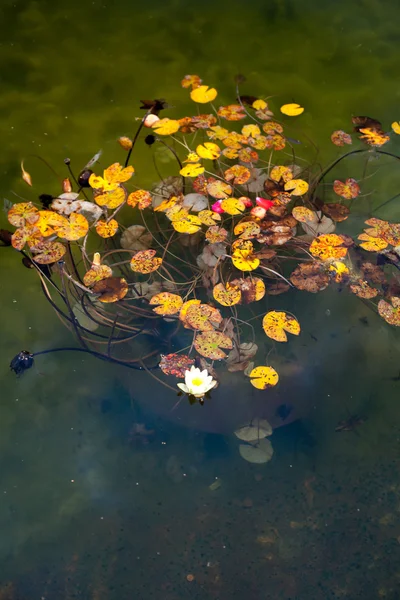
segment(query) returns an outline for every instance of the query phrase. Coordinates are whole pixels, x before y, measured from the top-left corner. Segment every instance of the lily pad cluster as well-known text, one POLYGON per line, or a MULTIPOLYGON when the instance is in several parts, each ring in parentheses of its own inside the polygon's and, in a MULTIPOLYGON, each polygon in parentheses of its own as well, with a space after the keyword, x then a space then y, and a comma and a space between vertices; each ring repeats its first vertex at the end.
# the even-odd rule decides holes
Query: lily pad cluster
MULTIPOLYGON (((392 133, 387 133, 379 121, 368 117, 352 117, 352 131, 336 130, 331 135, 332 143, 346 153, 323 170, 297 159, 290 128, 294 120, 306 118, 307 109, 295 102, 272 106, 263 98, 237 93, 234 103, 220 103, 217 88, 204 84, 199 75, 186 75, 181 83, 194 103, 193 114, 174 119, 158 115, 169 108, 166 100, 143 101, 144 116, 138 117, 138 128, 134 136, 120 136, 115 152, 124 153, 112 165, 100 168, 100 152, 76 175, 68 158, 69 173, 58 190, 48 189, 40 205, 34 198, 14 204, 8 212, 8 221, 16 228, 11 237, 12 246, 31 260, 45 286, 47 299, 58 292, 70 310, 59 313, 71 325, 71 314, 84 314, 86 326, 72 321, 78 339, 100 354, 112 357, 114 349, 126 351, 126 364, 138 363, 147 368, 146 356, 131 357, 131 343, 138 335, 157 336, 157 322, 185 332, 185 344, 168 352, 156 350, 150 354, 164 376, 182 378, 195 363, 214 375, 216 363, 224 364, 230 371, 241 371, 258 391, 278 385, 279 375, 272 365, 258 364, 254 330, 264 331, 271 345, 285 343, 301 334, 301 326, 296 316, 280 309, 277 296, 290 292, 322 293, 328 287, 344 289, 368 302, 389 325, 400 326, 400 291, 391 274, 400 264, 400 225, 377 218, 367 218, 364 231, 352 237, 341 231, 341 224, 349 218, 353 204, 363 200, 363 179, 351 178, 334 179, 329 173, 356 147, 357 153, 377 153, 400 132, 400 124, 392 123, 392 133), (162 145, 176 162, 176 173, 147 189, 140 184, 140 176, 131 163, 140 144, 151 148, 162 145), (40 266, 46 264, 60 281, 49 292, 48 277, 40 266), (250 304, 257 317, 247 322, 250 304), (94 327, 87 326, 87 319, 93 320, 94 327)), ((22 178, 32 188, 35 181, 21 162, 22 178)), ((385 149, 384 154, 400 158, 385 149)))

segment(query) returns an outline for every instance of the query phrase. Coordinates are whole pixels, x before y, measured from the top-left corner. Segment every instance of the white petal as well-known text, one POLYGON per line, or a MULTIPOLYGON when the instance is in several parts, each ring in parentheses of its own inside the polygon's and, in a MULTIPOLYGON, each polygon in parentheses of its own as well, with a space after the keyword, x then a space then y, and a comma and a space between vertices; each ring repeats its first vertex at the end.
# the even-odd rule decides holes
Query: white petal
POLYGON ((189 388, 183 383, 177 383, 177 387, 181 389, 182 391, 186 393, 190 393, 189 388))

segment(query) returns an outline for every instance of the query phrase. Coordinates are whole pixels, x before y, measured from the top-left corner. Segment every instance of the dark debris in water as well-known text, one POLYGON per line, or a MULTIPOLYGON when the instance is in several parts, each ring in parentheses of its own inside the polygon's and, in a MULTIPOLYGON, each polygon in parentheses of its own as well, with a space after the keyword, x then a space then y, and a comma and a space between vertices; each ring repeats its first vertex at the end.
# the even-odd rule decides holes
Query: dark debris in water
POLYGON ((34 362, 33 354, 28 351, 23 350, 16 355, 11 361, 10 365, 10 369, 14 371, 17 376, 21 375, 25 371, 33 366, 34 362))

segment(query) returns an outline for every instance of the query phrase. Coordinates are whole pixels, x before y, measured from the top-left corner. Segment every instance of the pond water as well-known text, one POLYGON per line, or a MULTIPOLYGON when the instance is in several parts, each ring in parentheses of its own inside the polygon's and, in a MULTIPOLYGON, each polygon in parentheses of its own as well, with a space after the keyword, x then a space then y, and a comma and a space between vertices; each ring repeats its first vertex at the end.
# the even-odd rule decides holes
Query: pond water
MULTIPOLYGON (((203 407, 182 402, 173 410, 178 397, 145 374, 72 353, 43 355, 20 379, 8 370, 11 358, 23 348, 35 352, 76 342, 44 300, 35 272, 22 268, 20 255, 9 248, 0 248, 0 300, 2 311, 0 346, 1 404, 0 424, 1 472, 0 501, 0 599, 175 599, 186 598, 302 600, 400 598, 400 480, 399 335, 356 297, 327 290, 318 296, 296 292, 268 305, 293 311, 302 323, 302 335, 274 357, 282 371, 280 386, 271 393, 254 390, 233 373, 203 407), (280 404, 294 405, 288 424, 275 418, 272 461, 257 466, 242 460, 233 430, 249 417, 274 414, 280 404), (355 431, 335 432, 337 424, 355 413, 367 419, 355 431)), ((186 73, 198 73, 206 82, 217 87, 223 103, 234 100, 234 74, 243 73, 247 79, 242 93, 276 96, 279 103, 297 101, 307 109, 291 135, 311 140, 319 149, 318 161, 325 165, 338 154, 329 137, 333 129, 350 129, 350 115, 368 114, 382 121, 386 129, 400 117, 399 6, 397 0, 319 3, 314 0, 205 1, 201 3, 102 1, 3 0, 0 10, 1 195, 9 201, 38 199, 20 178, 20 159, 35 178, 35 188, 51 189, 55 182, 36 154, 63 173, 65 156, 82 165, 101 147, 104 166, 114 161, 116 136, 133 134, 140 98, 165 97, 172 106, 169 117, 187 114, 189 102, 179 83, 186 73)), ((342 231, 359 231, 364 218, 398 191, 399 171, 394 161, 380 158, 369 167, 368 193, 342 231)), ((158 181, 145 147, 133 159, 143 187, 158 181)), ((365 162, 355 157, 341 169, 342 176, 361 177, 365 162)), ((168 154, 157 152, 163 176, 175 168, 168 154)), ((375 213, 382 218, 397 220, 394 201, 375 213)), ((400 142, 392 141, 390 151, 400 154, 400 142)), ((302 149, 304 157, 313 152, 312 142, 302 149)), ((8 227, 5 213, 1 214, 0 227, 8 227)))

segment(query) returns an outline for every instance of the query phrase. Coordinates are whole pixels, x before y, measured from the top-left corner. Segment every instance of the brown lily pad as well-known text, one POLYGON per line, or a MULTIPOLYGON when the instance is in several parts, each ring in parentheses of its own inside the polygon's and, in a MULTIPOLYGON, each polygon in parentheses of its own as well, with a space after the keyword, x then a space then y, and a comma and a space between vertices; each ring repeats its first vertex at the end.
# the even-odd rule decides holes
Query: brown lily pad
POLYGON ((108 277, 110 278, 103 279, 95 283, 92 289, 95 293, 100 294, 98 301, 105 303, 112 303, 122 299, 125 297, 129 290, 128 285, 125 279, 121 277, 108 277))
POLYGON ((317 293, 326 288, 329 284, 330 278, 321 264, 316 262, 310 263, 302 263, 297 266, 290 276, 290 280, 297 289, 307 291, 313 293, 317 293))
POLYGON ((322 206, 322 212, 330 217, 333 221, 337 222, 341 222, 347 219, 350 213, 350 209, 346 206, 342 204, 338 203, 328 203, 322 206))

